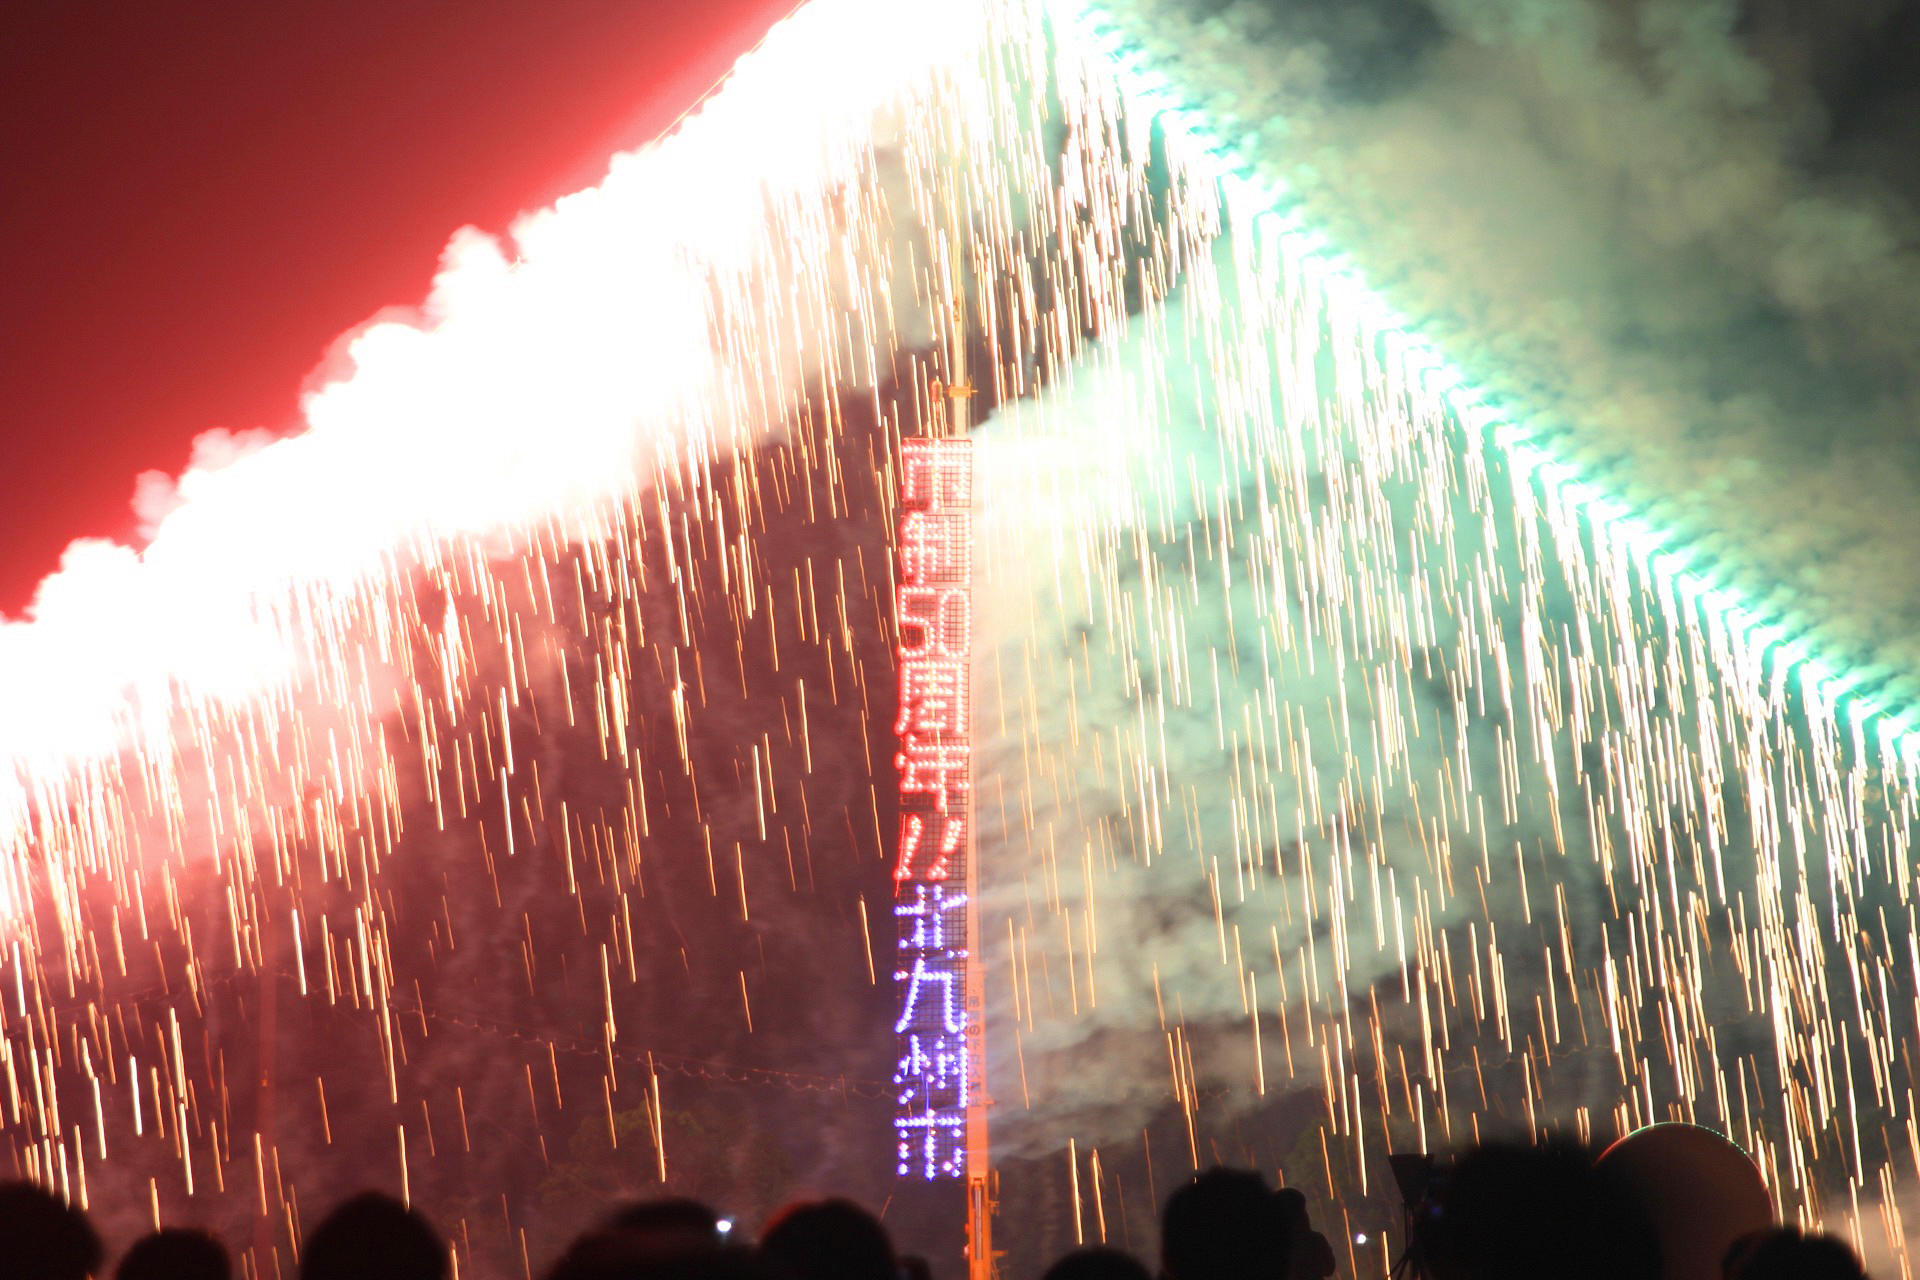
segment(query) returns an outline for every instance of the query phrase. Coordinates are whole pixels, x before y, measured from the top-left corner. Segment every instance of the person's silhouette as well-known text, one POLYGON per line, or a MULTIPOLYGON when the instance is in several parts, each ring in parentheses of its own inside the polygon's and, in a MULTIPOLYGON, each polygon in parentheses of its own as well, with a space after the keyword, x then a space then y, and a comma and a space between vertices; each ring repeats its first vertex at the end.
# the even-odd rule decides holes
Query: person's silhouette
POLYGON ((573 1240, 548 1273, 548 1280, 681 1280, 686 1277, 749 1277, 759 1275, 759 1265, 742 1249, 730 1247, 720 1216, 707 1204, 683 1197, 631 1202, 618 1208, 600 1224, 573 1240))
POLYGON ((300 1257, 300 1280, 444 1280, 448 1264, 447 1251, 440 1238, 425 1218, 389 1196, 370 1192, 353 1197, 336 1207, 306 1239, 300 1257))
POLYGON ((593 1234, 617 1233, 630 1238, 637 1247, 657 1253, 709 1251, 725 1242, 720 1216, 713 1208, 697 1200, 676 1197, 632 1202, 618 1208, 593 1234))
POLYGON ((1845 1242, 1831 1235, 1807 1234, 1794 1227, 1780 1227, 1743 1236, 1730 1247, 1723 1264, 1723 1280, 1866 1280, 1866 1274, 1858 1256, 1845 1242))
POLYGON ((1432 1280, 1534 1280, 1545 1275, 1567 1280, 1657 1280, 1661 1273, 1659 1237, 1631 1194, 1593 1164, 1586 1150, 1565 1143, 1536 1146, 1489 1143, 1467 1154, 1451 1171, 1437 1210, 1420 1228, 1416 1246, 1432 1280))
POLYGON ((169 1228, 151 1234, 139 1240, 124 1254, 115 1271, 115 1280, 231 1280, 231 1266, 227 1251, 218 1239, 203 1231, 169 1228))
POLYGON ((710 1246, 700 1249, 651 1250, 637 1238, 615 1230, 588 1233, 572 1242, 565 1253, 548 1272, 545 1280, 789 1280, 785 1272, 776 1272, 757 1255, 745 1249, 710 1246))
POLYGON ((1043 1280, 1152 1280, 1145 1266, 1131 1256, 1119 1250, 1106 1247, 1087 1247, 1070 1252, 1057 1261, 1044 1273, 1043 1280))
POLYGON ((1287 1273, 1289 1280, 1325 1280, 1335 1274, 1337 1264, 1331 1245, 1325 1236, 1313 1228, 1308 1214, 1306 1197, 1294 1187, 1284 1187, 1273 1192, 1286 1224, 1290 1241, 1287 1273))
POLYGON ((1716 1280, 1731 1244, 1745 1235, 1766 1230, 1774 1223, 1773 1203, 1759 1169, 1745 1151, 1722 1134, 1701 1126, 1676 1121, 1644 1126, 1610 1145, 1597 1161, 1599 1169, 1632 1196, 1658 1235, 1663 1280, 1716 1280))
POLYGON ((1276 1198, 1260 1174, 1246 1170, 1215 1168, 1198 1174, 1169 1198, 1162 1218, 1162 1271, 1167 1280, 1283 1280, 1293 1246, 1288 1207, 1276 1198))
POLYGON ((25 1182, 0 1183, 0 1273, 17 1280, 84 1280, 99 1268, 103 1256, 101 1242, 84 1214, 61 1198, 39 1186, 25 1182))
POLYGON ((796 1280, 898 1280, 899 1268, 889 1236, 877 1218, 853 1202, 838 1198, 790 1205, 776 1213, 763 1229, 759 1246, 761 1254, 796 1280))

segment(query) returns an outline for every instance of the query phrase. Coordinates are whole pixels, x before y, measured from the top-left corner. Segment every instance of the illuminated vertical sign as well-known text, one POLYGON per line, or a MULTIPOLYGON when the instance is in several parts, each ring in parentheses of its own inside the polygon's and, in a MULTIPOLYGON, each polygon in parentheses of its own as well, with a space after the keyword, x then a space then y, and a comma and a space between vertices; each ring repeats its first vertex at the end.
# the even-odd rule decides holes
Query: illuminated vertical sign
POLYGON ((965 439, 910 439, 903 442, 896 611, 899 633, 898 755, 900 822, 895 888, 898 1063, 894 1074, 898 1174, 933 1179, 965 1176, 968 1170, 968 1121, 979 1088, 977 1011, 969 991, 969 871, 972 769, 969 678, 971 645, 972 445, 965 439))

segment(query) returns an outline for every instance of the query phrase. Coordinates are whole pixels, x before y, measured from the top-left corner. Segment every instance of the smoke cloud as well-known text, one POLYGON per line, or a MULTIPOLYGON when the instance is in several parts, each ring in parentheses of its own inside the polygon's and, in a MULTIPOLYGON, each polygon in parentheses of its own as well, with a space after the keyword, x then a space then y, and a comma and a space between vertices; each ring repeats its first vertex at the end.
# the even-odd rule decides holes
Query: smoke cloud
MULTIPOLYGON (((1561 1128, 1600 1140, 1656 1118, 1699 1119, 1753 1150, 1788 1207, 1891 1179, 1803 1154, 1790 1123, 1805 1078, 1835 1073, 1866 1128, 1890 1125, 1903 1104, 1825 1054, 1864 1060, 1837 1007, 1795 1006, 1794 991, 1867 987, 1844 921, 1882 920, 1904 896, 1903 782, 1834 738, 1832 707, 1794 701, 1741 638, 1698 617, 1476 446, 1392 377, 1391 343, 1316 290, 1310 265, 1262 266, 1261 234, 1239 224, 1184 265, 1172 298, 1112 331, 1043 396, 1004 410, 981 429, 981 772, 996 1139, 1011 1156, 1054 1159, 1070 1139, 1139 1177, 1171 1111, 1186 1125, 1175 1162, 1273 1159, 1357 1211, 1368 1190, 1363 1149, 1447 1146, 1482 1132, 1561 1128)), ((1760 598, 1881 671, 1914 672, 1910 430, 1914 415, 1912 183, 1887 141, 1911 126, 1869 123, 1900 91, 1854 66, 1913 19, 1890 7, 1853 9, 1804 43, 1790 14, 1699 6, 1191 5, 1117 4, 1131 40, 1232 138, 1242 138, 1425 335, 1610 489, 1707 547, 1760 598)), ((1175 177, 1169 241, 1208 240, 1212 215, 1175 177)), ((1907 1027, 1912 1011, 1861 994, 1870 1024, 1907 1027)))

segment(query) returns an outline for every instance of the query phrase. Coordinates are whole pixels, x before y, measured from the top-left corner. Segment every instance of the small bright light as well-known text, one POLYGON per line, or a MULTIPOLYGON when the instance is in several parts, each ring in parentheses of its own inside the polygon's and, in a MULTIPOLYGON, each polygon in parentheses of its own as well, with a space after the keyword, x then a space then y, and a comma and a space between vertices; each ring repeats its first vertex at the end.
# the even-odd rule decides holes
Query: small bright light
POLYGON ((717 1220, 716 1225, 716 1229, 721 1236, 729 1235, 734 1225, 733 1219, 724 1217, 717 1220))
POLYGON ((1368 1240, 1366 1233, 1362 1232, 1355 1235, 1354 1240, 1356 1245, 1363 1246, 1367 1244, 1368 1240))

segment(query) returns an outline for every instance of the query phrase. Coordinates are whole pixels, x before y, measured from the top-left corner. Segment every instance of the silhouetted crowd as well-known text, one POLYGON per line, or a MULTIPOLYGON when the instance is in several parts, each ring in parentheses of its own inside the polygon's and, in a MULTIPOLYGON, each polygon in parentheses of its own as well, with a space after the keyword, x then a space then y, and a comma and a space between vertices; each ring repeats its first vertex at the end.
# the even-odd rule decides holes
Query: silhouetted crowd
MULTIPOLYGON (((1483 1145, 1446 1167, 1404 1156, 1393 1168, 1407 1202, 1405 1250, 1393 1274, 1431 1280, 1864 1280, 1860 1260, 1840 1239, 1752 1221, 1766 1204, 1764 1186, 1711 1143, 1741 1155, 1723 1139, 1668 1133, 1665 1140, 1599 1159, 1572 1145, 1483 1145)), ((622 1207, 573 1242, 545 1271, 546 1280, 929 1280, 925 1262, 897 1255, 885 1228, 873 1214, 842 1198, 796 1203, 774 1214, 753 1242, 703 1203, 666 1198, 622 1207)), ((1164 1209, 1158 1275, 1164 1280, 1322 1280, 1338 1270, 1335 1249, 1309 1222, 1307 1199, 1295 1188, 1274 1188, 1256 1171, 1217 1168, 1197 1174, 1170 1196, 1164 1209)), ((101 1241, 83 1213, 37 1185, 0 1184, 0 1277, 30 1280, 232 1280, 231 1259, 220 1241, 205 1232, 172 1227, 134 1242, 109 1274, 101 1241)), ((298 1280, 449 1280, 450 1251, 426 1217, 390 1197, 368 1192, 340 1204, 301 1243, 298 1280)), ((1147 1266, 1120 1250, 1102 1247, 1075 1250, 1044 1271, 1045 1280, 1152 1280, 1147 1266)))

